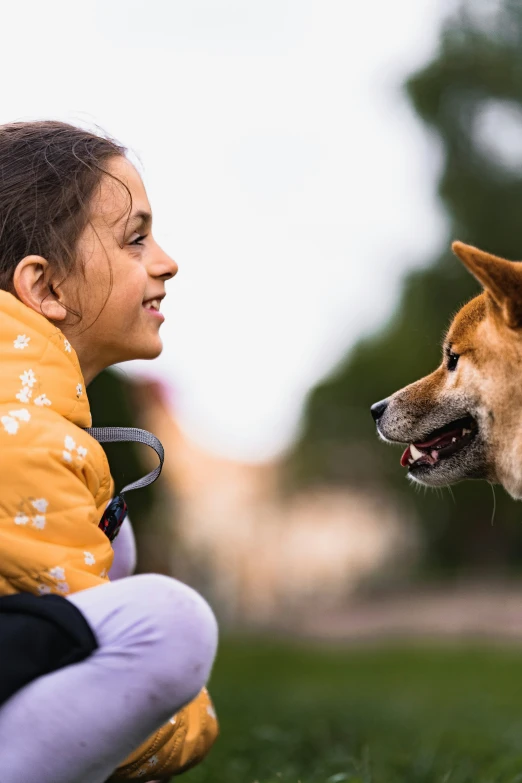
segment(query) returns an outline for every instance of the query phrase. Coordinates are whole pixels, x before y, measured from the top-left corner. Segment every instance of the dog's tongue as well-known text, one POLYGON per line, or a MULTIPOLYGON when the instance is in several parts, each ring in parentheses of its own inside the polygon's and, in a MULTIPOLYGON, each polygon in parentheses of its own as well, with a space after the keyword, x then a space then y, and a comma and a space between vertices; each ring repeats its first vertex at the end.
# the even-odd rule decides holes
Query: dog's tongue
POLYGON ((460 436, 463 428, 458 428, 450 432, 446 432, 427 441, 413 444, 419 449, 428 448, 434 445, 442 442, 447 441, 451 443, 452 438, 460 436))
MULTIPOLYGON (((458 437, 461 433, 461 428, 459 428, 454 430, 432 438, 426 441, 414 443, 414 446, 419 449, 427 449, 438 444, 441 449, 444 445, 449 445, 454 437, 458 437)), ((412 455, 411 454, 410 446, 408 446, 403 453, 400 461, 401 467, 406 467, 409 465, 409 461, 412 455)))
POLYGON ((410 446, 408 446, 403 453, 401 458, 400 463, 402 467, 406 467, 408 466, 410 457, 411 457, 410 446))

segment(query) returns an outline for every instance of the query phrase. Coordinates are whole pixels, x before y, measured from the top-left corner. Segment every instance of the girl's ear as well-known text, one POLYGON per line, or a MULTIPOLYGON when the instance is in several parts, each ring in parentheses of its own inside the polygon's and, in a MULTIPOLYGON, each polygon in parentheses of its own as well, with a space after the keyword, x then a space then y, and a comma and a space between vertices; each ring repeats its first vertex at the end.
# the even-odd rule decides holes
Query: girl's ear
POLYGON ((62 297, 61 293, 53 289, 49 281, 49 264, 45 258, 35 255, 31 255, 23 258, 17 265, 13 278, 13 286, 17 296, 24 304, 52 321, 63 321, 68 313, 61 301, 62 297))
POLYGON ((498 307, 506 324, 513 329, 522 328, 522 263, 508 261, 466 244, 457 241, 452 244, 452 249, 470 272, 482 285, 489 296, 498 307))

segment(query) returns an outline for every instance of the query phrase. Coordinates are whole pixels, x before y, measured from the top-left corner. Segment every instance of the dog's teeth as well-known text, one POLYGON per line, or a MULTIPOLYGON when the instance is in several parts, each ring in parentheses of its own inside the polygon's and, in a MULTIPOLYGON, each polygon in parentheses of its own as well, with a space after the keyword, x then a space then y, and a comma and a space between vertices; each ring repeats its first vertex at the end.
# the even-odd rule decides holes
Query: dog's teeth
POLYGON ((414 459, 410 457, 408 460, 408 461, 410 465, 414 463, 415 461, 414 459))
POLYGON ((410 452, 414 460, 416 460, 423 456, 423 453, 412 444, 410 446, 410 452))
POLYGON ((452 438, 452 443, 455 443, 457 440, 457 438, 455 437, 452 438))
POLYGON ((462 433, 463 436, 469 434, 471 434, 471 430, 469 429, 463 428, 462 433))

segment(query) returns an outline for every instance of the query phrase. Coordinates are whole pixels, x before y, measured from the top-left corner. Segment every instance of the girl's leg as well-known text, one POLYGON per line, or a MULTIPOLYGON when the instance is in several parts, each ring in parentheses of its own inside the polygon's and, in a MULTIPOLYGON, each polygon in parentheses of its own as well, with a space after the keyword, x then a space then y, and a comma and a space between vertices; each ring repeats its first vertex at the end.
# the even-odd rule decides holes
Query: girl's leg
POLYGON ((132 575, 136 567, 137 554, 136 549, 136 544, 130 519, 127 517, 122 525, 118 535, 112 544, 114 553, 114 559, 109 574, 111 581, 115 581, 132 575))
POLYGON ((84 615, 98 639, 99 647, 86 661, 65 668, 34 681, 13 696, 0 710, 0 781, 7 783, 103 783, 124 758, 179 709, 195 697, 208 679, 216 650, 218 626, 208 605, 195 591, 171 578, 157 575, 139 575, 76 593, 69 598, 84 615))

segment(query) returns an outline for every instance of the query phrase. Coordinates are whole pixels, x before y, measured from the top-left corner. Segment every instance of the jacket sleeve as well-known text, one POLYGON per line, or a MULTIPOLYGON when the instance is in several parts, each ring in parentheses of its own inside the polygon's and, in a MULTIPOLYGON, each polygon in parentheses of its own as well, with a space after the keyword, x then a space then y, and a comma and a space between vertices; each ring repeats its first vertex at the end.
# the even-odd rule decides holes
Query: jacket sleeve
POLYGON ((47 416, 45 420, 36 422, 26 442, 22 425, 15 440, 4 432, 0 435, 0 475, 9 479, 3 481, 0 502, 0 594, 26 591, 35 594, 54 593, 64 595, 106 582, 113 555, 109 540, 98 527, 99 520, 111 493, 111 477, 103 450, 88 434, 58 417, 47 416))
POLYGON ((180 774, 200 762, 208 753, 218 735, 218 725, 212 702, 205 687, 196 698, 181 710, 125 760, 110 778, 110 783, 122 783, 126 781, 145 781, 180 774))

